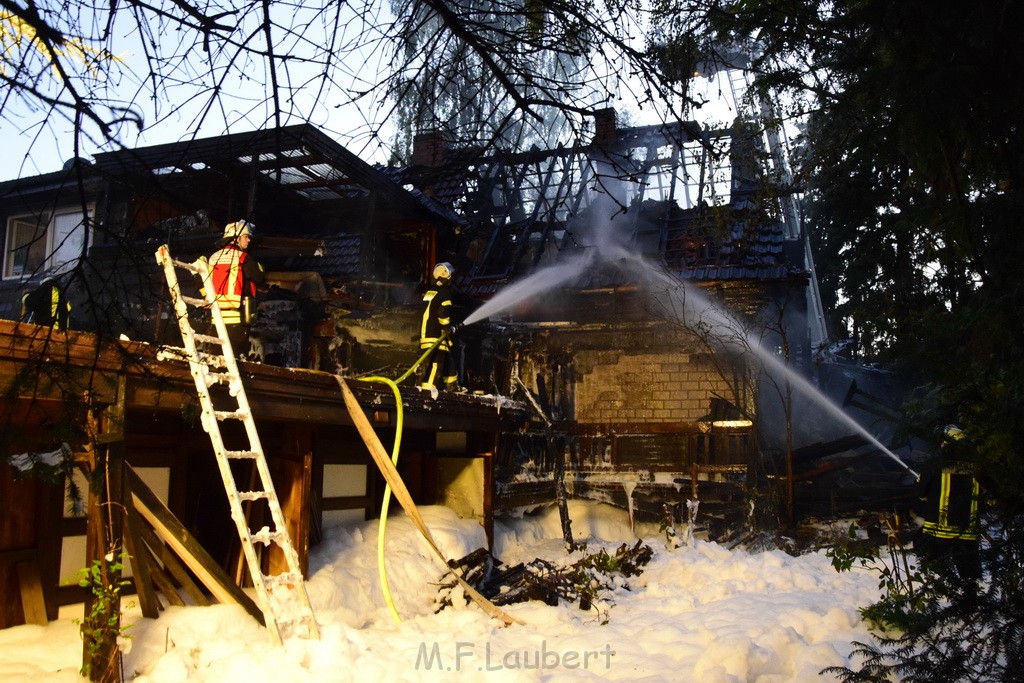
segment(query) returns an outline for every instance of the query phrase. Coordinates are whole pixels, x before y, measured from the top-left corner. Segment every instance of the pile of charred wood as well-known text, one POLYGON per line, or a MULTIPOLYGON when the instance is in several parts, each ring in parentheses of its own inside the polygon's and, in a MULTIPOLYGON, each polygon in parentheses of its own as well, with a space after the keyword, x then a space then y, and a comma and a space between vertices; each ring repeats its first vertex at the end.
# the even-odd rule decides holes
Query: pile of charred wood
MULTIPOLYGON (((539 558, 527 563, 506 566, 482 547, 450 565, 475 589, 494 604, 500 606, 532 600, 538 600, 555 607, 561 602, 578 605, 583 610, 590 610, 598 602, 609 605, 611 593, 618 588, 629 589, 627 578, 640 575, 653 554, 652 549, 639 540, 631 547, 624 543, 611 554, 603 549, 574 560, 555 562, 539 558)), ((449 571, 441 580, 435 603, 435 613, 453 605, 453 601, 464 601, 465 597, 454 574, 449 571)))

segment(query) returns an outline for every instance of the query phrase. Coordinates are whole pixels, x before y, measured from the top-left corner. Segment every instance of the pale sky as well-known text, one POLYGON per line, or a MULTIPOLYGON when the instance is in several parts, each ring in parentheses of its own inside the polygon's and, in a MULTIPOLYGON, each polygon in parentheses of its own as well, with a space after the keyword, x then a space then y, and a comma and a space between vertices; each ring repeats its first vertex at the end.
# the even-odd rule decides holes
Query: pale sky
MULTIPOLYGON (((203 117, 204 102, 196 96, 201 91, 190 83, 187 74, 174 74, 183 83, 157 101, 139 99, 135 73, 148 73, 144 52, 127 24, 115 25, 115 31, 121 28, 127 32, 112 47, 124 70, 105 82, 117 98, 136 99, 136 108, 145 118, 144 130, 126 129, 120 140, 131 148, 185 140, 199 132, 198 138, 265 128, 271 125, 264 102, 268 78, 259 62, 248 65, 223 82, 224 95, 208 116, 203 117)), ((295 113, 281 121, 287 125, 308 120, 366 161, 386 163, 389 155, 385 147, 395 132, 385 119, 391 106, 367 97, 353 104, 354 94, 387 69, 382 52, 354 51, 354 46, 385 31, 389 16, 357 16, 339 19, 340 33, 331 34, 335 49, 349 57, 334 64, 335 87, 321 91, 313 73, 304 73, 292 63, 278 75, 293 84, 305 83, 295 100, 282 102, 282 107, 295 113), (378 138, 368 134, 376 121, 382 127, 378 138)), ((13 99, 3 102, 4 118, 0 119, 0 141, 7 152, 7 162, 0 171, 0 181, 58 171, 66 161, 76 155, 72 125, 61 117, 39 110, 31 111, 25 103, 13 99)), ((693 89, 715 102, 694 115, 714 126, 730 121, 733 116, 728 95, 723 100, 717 83, 694 78, 693 89)), ((657 123, 659 113, 649 106, 641 111, 624 96, 616 105, 630 125, 657 123)), ((87 158, 103 149, 85 142, 78 154, 87 158)), ((301 35, 320 35, 326 27, 315 25, 301 35)), ((294 51, 317 50, 318 46, 295 44, 294 51)), ((371 3, 378 12, 386 12, 387 3, 371 3)), ((200 75, 192 82, 201 83, 200 75)))
MULTIPOLYGON (((186 63, 171 74, 179 83, 156 100, 147 100, 135 74, 149 73, 145 54, 130 22, 123 21, 123 12, 113 30, 118 37, 111 46, 116 57, 111 76, 101 85, 111 90, 108 99, 135 100, 133 108, 145 118, 142 132, 127 126, 120 137, 122 143, 133 148, 186 140, 198 130, 200 138, 264 128, 272 125, 265 102, 269 79, 261 63, 238 64, 220 83, 223 95, 204 117, 202 94, 210 75, 196 73, 196 68, 186 63)), ((367 161, 387 161, 378 141, 367 136, 368 120, 382 119, 387 110, 375 102, 352 103, 353 93, 369 88, 366 79, 381 71, 381 55, 355 51, 356 36, 372 34, 387 24, 388 17, 364 15, 338 18, 339 31, 330 32, 336 26, 321 26, 290 4, 288 10, 296 15, 279 21, 299 25, 309 21, 312 27, 302 37, 330 35, 335 50, 348 58, 333 65, 332 73, 338 85, 321 90, 314 73, 291 62, 277 74, 282 85, 291 84, 298 92, 296 99, 283 101, 280 107, 293 113, 282 118, 284 126, 309 120, 367 161)), ((4 114, 0 121, 0 142, 7 153, 0 181, 56 171, 75 155, 73 125, 63 117, 13 98, 0 101, 4 114)), ((282 40, 279 48, 293 55, 320 59, 326 46, 300 44, 294 38, 282 40)), ((79 155, 89 158, 96 152, 110 151, 85 141, 79 155)), ((174 40, 173 32, 154 29, 161 39, 174 40)), ((385 124, 380 137, 387 141, 394 133, 385 124)), ((386 12, 387 3, 375 3, 378 12, 386 12)), ((349 11, 346 3, 341 11, 349 11)), ((241 26, 235 37, 243 33, 241 26)))

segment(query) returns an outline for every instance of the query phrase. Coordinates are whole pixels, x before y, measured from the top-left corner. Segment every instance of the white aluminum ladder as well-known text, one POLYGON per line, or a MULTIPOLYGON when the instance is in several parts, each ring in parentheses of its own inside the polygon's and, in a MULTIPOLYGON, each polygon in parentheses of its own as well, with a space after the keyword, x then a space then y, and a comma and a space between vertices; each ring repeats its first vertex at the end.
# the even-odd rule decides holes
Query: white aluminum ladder
MULTIPOLYGON (((211 440, 250 574, 266 624, 277 643, 290 636, 319 639, 319 629, 309 601, 297 554, 287 529, 224 322, 209 277, 209 267, 205 256, 191 264, 172 259, 167 244, 156 250, 156 260, 163 268, 184 345, 183 354, 188 361, 202 408, 201 421, 211 440), (281 550, 287 564, 287 571, 273 575, 263 574, 255 543, 267 549, 274 543, 281 550), (226 420, 241 421, 248 439, 248 446, 235 450, 226 447, 219 423, 226 420), (249 490, 239 491, 231 466, 231 460, 251 461, 258 474, 249 490), (217 336, 195 333, 189 320, 189 306, 210 311, 217 336), (243 507, 244 502, 254 505, 264 500, 272 522, 253 533, 243 507), (203 298, 190 297, 181 293, 176 267, 201 277, 203 298), (227 410, 216 409, 209 388, 217 384, 225 385, 232 406, 227 410), (211 347, 219 353, 200 350, 197 342, 211 347)), ((164 353, 161 358, 181 358, 181 355, 164 353)))

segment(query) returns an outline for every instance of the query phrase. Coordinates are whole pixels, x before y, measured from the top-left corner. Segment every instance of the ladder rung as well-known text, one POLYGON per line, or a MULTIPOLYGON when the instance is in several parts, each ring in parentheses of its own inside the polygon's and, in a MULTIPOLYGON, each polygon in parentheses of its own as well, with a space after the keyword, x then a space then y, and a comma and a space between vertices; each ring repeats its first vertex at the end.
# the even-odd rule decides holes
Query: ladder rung
POLYGON ((166 346, 161 346, 157 353, 157 360, 163 361, 168 360, 189 360, 190 355, 186 349, 180 347, 166 346))
POLYGON ((269 545, 278 541, 283 538, 287 538, 287 535, 282 532, 272 532, 267 528, 265 527, 256 533, 251 535, 251 538, 254 543, 261 543, 265 545, 269 545))
MULTIPOLYGON (((162 346, 158 352, 157 357, 158 360, 183 360, 188 361, 191 359, 216 369, 226 369, 227 365, 223 356, 204 352, 197 350, 195 357, 192 357, 186 349, 180 347, 166 346, 162 346)), ((210 337, 213 342, 223 344, 219 337, 210 337)), ((194 334, 195 339, 201 340, 202 335, 194 334)))
POLYGON ((224 356, 199 352, 200 363, 201 362, 210 367, 216 369, 227 369, 227 364, 224 356))
POLYGON ((263 575, 264 584, 270 587, 287 586, 293 586, 302 582, 303 578, 301 574, 297 572, 285 572, 275 575, 263 575))
POLYGON ((249 413, 244 410, 238 410, 236 411, 214 411, 214 416, 221 421, 230 419, 245 420, 249 418, 249 413))
POLYGON ((315 618, 311 613, 307 613, 295 612, 296 613, 284 614, 277 616, 276 620, 279 624, 312 623, 315 618))
POLYGON ((223 346, 225 344, 224 340, 218 337, 210 335, 195 333, 194 336, 195 340, 205 343, 211 344, 215 344, 223 346))
POLYGON ((225 450, 225 456, 230 459, 256 459, 260 454, 256 451, 248 450, 225 450))
MULTIPOLYGON (((239 499, 245 501, 253 501, 265 499, 269 500, 270 496, 268 492, 264 491, 247 491, 238 493, 239 499)), ((256 453, 251 452, 254 458, 255 454, 256 453)))
POLYGON ((194 273, 200 273, 199 268, 192 263, 184 262, 174 259, 172 259, 172 263, 177 267, 181 268, 187 271, 194 273))
POLYGON ((218 383, 222 384, 226 384, 230 382, 232 378, 230 375, 223 373, 216 373, 212 374, 207 374, 203 377, 208 387, 218 383))
POLYGON ((306 614, 298 614, 282 615, 276 616, 275 620, 280 628, 282 626, 287 626, 291 635, 303 638, 308 638, 318 633, 318 625, 314 616, 311 611, 306 614))

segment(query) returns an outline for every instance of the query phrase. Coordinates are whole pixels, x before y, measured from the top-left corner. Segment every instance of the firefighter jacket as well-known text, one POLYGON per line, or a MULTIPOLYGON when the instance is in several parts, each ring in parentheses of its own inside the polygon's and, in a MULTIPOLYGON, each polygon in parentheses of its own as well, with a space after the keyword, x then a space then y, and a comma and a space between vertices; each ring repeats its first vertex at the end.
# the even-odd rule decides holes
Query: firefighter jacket
POLYGON ((22 298, 22 304, 21 319, 25 322, 51 327, 57 330, 64 330, 68 329, 71 307, 62 290, 51 281, 45 281, 35 289, 25 294, 22 298))
POLYGON ((980 487, 969 465, 955 462, 945 464, 939 472, 933 469, 923 475, 919 487, 919 492, 924 504, 924 518, 923 533, 939 539, 945 539, 977 541, 979 533, 979 506, 981 502, 980 487))
MULTIPOLYGON (((420 334, 420 349, 426 349, 432 346, 452 325, 453 297, 451 284, 440 281, 436 281, 424 294, 423 298, 424 306, 421 323, 420 334)), ((446 338, 437 348, 448 351, 452 348, 450 338, 446 338)))
POLYGON ((209 263, 211 280, 225 324, 240 324, 242 320, 242 297, 255 297, 258 286, 262 285, 265 279, 262 267, 254 257, 233 245, 228 245, 214 253, 210 258, 209 263))

